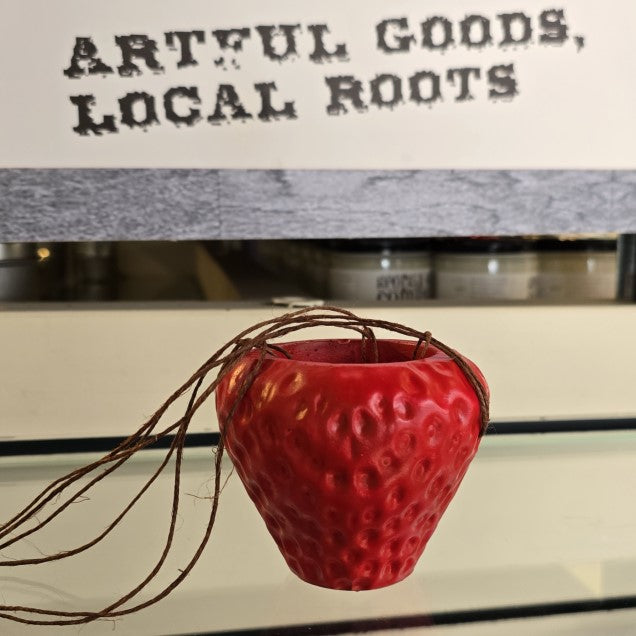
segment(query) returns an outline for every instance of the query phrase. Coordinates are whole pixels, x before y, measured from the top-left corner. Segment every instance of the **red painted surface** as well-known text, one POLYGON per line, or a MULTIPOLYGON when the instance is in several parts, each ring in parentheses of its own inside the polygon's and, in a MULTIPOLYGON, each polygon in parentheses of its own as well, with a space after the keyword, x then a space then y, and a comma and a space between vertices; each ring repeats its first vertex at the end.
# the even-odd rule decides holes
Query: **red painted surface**
POLYGON ((228 451, 245 486, 290 568, 303 580, 323 587, 358 590, 378 588, 400 581, 412 571, 462 479, 479 446, 480 416, 478 399, 459 367, 445 354, 431 346, 424 359, 412 360, 414 342, 379 341, 379 363, 362 362, 361 340, 315 340, 280 345, 292 356, 291 360, 276 352, 267 355, 261 370, 228 424, 227 417, 233 406, 241 380, 256 361, 258 353, 251 353, 228 374, 217 390, 217 408, 228 451))

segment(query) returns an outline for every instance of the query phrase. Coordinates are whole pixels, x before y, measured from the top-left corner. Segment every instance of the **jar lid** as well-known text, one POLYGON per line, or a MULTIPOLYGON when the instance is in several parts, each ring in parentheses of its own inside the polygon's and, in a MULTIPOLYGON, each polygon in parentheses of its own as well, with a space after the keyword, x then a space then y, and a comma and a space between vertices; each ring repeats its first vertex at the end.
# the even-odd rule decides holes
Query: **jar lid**
POLYGON ((552 251, 559 252, 607 251, 614 251, 618 248, 616 239, 592 239, 588 238, 582 239, 578 239, 570 238, 564 239, 557 237, 550 237, 537 240, 537 250, 544 252, 548 252, 552 251))
POLYGON ((365 254, 378 254, 390 252, 408 252, 429 251, 431 242, 427 239, 412 239, 340 239, 328 241, 328 247, 333 251, 365 254))
POLYGON ((475 254, 521 253, 534 250, 536 245, 535 240, 521 237, 503 237, 481 236, 475 236, 473 237, 464 237, 437 239, 434 241, 433 246, 436 251, 443 252, 475 254))
POLYGON ((35 245, 30 243, 18 242, 12 243, 0 243, 0 261, 11 261, 15 260, 19 261, 24 260, 33 260, 35 257, 35 245))

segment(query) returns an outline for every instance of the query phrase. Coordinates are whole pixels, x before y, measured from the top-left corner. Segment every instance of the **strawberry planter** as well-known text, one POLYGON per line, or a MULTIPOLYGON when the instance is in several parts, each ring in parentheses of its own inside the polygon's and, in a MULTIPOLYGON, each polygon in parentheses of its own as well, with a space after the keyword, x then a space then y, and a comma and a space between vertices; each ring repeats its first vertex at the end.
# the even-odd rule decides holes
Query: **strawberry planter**
POLYGON ((336 589, 359 590, 383 587, 405 578, 412 570, 464 476, 488 423, 489 393, 484 379, 475 365, 428 333, 387 321, 363 318, 338 307, 306 308, 266 320, 247 329, 219 349, 184 382, 144 424, 105 455, 55 480, 0 526, 0 552, 36 534, 137 453, 165 438, 170 442, 165 457, 120 512, 96 537, 58 552, 26 558, 2 557, 0 567, 29 566, 67 559, 93 548, 118 526, 169 464, 174 465, 174 485, 168 508, 170 522, 163 549, 150 570, 137 585, 103 608, 72 610, 0 603, 0 618, 31 625, 76 625, 125 616, 161 601, 187 577, 203 553, 214 528, 222 487, 222 457, 226 447, 248 492, 291 570, 308 583, 336 589), (214 488, 208 520, 197 548, 170 581, 143 601, 138 595, 157 578, 173 548, 180 511, 182 463, 187 432, 194 415, 215 392, 221 432, 213 465, 214 488), (296 331, 319 326, 339 327, 362 337, 355 340, 311 340, 275 344, 271 342, 296 331), (171 424, 163 422, 170 407, 189 394, 184 414, 171 424), (376 340, 373 327, 389 331, 412 340, 376 340))
MULTIPOLYGON (((309 583, 336 589, 358 590, 378 588, 395 583, 410 574, 461 481, 479 445, 483 425, 478 397, 465 373, 449 355, 430 344, 419 358, 415 341, 377 340, 377 361, 368 361, 369 349, 364 340, 311 340, 282 344, 267 353, 250 387, 239 400, 238 391, 260 354, 255 350, 247 354, 225 377, 217 389, 217 409, 228 452, 249 495, 292 571, 309 583)), ((484 379, 473 363, 467 363, 484 386, 484 379)))

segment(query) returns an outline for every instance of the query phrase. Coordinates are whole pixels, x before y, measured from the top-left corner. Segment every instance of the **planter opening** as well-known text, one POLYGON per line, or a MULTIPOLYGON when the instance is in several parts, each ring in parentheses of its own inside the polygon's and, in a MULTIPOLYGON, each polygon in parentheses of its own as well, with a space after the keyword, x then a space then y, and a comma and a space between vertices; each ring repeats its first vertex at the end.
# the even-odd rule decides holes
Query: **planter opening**
MULTIPOLYGON (((286 343, 281 343, 281 348, 296 362, 306 362, 312 364, 335 364, 350 365, 363 364, 383 364, 402 363, 413 359, 416 343, 413 341, 377 340, 378 352, 378 361, 372 363, 369 359, 370 343, 363 344, 363 340, 359 339, 334 339, 303 341, 286 343), (367 349, 365 359, 365 345, 367 349)), ((434 347, 429 345, 423 358, 429 358, 435 356, 446 356, 434 347)), ((274 351, 273 356, 278 356, 274 351)))

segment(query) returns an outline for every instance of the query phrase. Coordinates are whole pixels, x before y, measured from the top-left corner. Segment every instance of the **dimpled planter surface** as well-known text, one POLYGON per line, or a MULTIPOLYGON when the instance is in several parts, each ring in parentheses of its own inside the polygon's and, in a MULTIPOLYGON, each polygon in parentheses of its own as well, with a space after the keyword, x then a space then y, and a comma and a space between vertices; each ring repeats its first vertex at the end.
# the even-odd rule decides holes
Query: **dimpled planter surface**
MULTIPOLYGON (((467 378, 451 358, 431 345, 423 359, 412 360, 414 341, 378 340, 379 362, 362 362, 362 340, 311 340, 280 344, 292 359, 274 351, 268 353, 258 375, 228 422, 242 380, 260 355, 254 350, 227 375, 216 391, 217 409, 227 449, 246 488, 291 570, 308 583, 331 588, 354 590, 372 589, 394 584, 410 574, 461 481, 479 445, 481 421, 479 401, 467 378)), ((485 381, 475 365, 469 364, 485 386, 485 381)))

